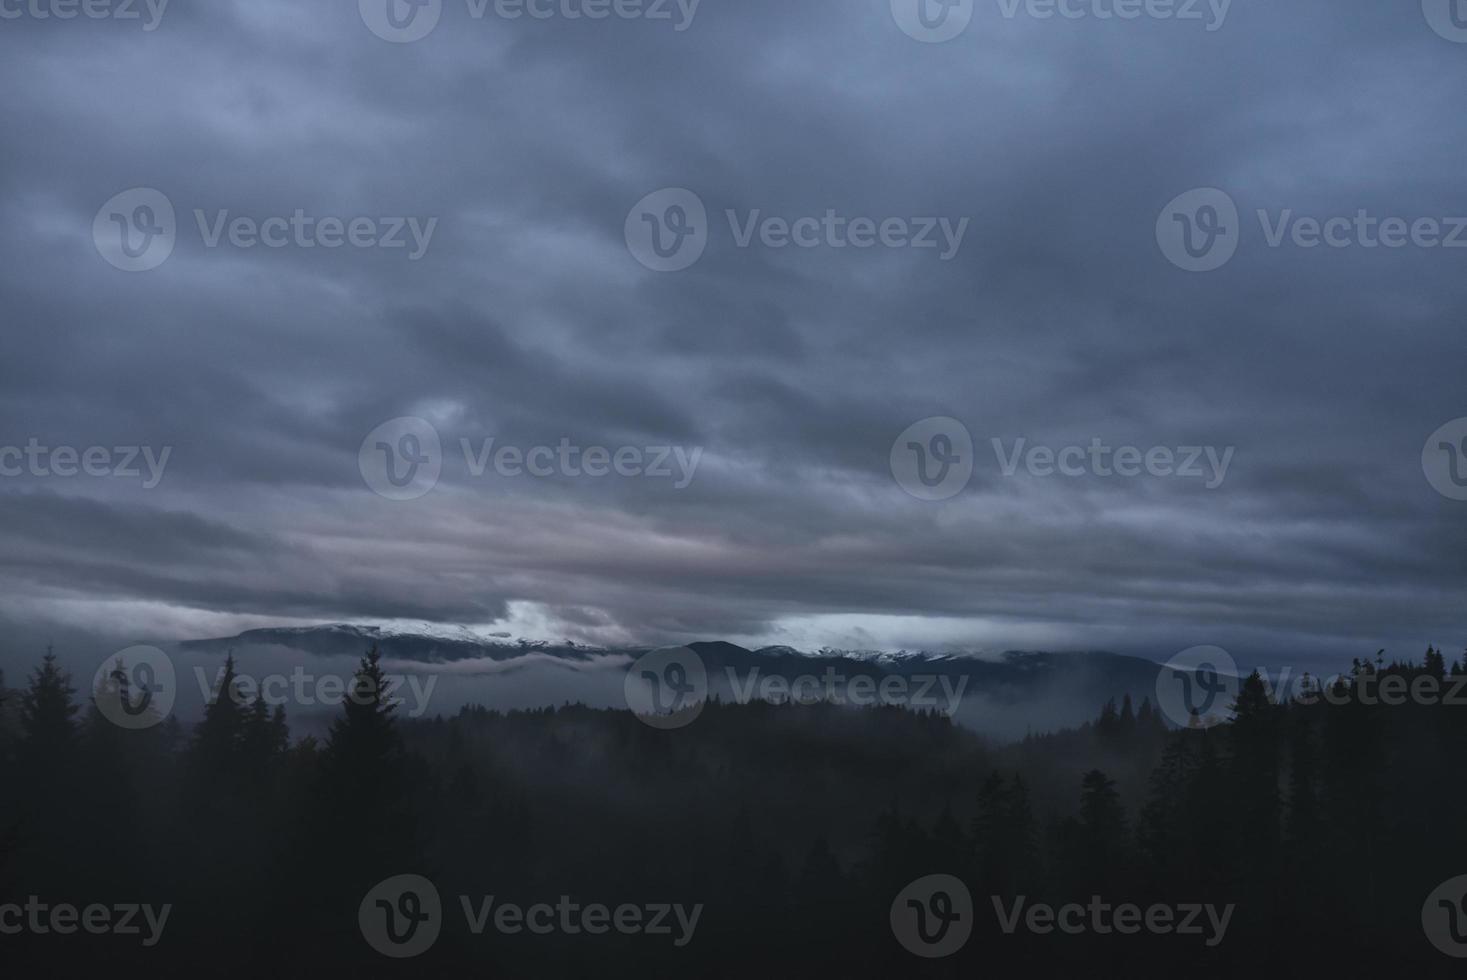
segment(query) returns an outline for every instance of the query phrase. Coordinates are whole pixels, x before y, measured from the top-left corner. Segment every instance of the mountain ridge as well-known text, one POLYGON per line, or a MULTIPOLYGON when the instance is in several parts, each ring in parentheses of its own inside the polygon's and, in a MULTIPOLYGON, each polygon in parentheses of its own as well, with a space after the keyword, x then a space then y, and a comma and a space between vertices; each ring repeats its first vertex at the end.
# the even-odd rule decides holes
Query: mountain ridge
MULTIPOLYGON (((1033 721, 1074 726, 1093 717, 1107 701, 1155 699, 1160 665, 1147 659, 1101 651, 1075 652, 1015 651, 979 656, 947 652, 799 651, 785 645, 750 649, 721 639, 686 643, 704 661, 713 694, 726 697, 736 684, 747 690, 752 680, 820 678, 833 672, 845 681, 859 676, 880 682, 889 678, 915 682, 903 689, 927 689, 917 682, 934 681, 933 688, 963 691, 957 719, 977 728, 1022 734, 1033 721)), ((457 675, 522 673, 535 670, 538 662, 590 667, 624 668, 612 658, 623 657, 628 664, 655 646, 599 647, 482 634, 445 628, 428 635, 400 629, 341 623, 312 627, 262 628, 229 637, 184 641, 179 648, 207 655, 244 652, 253 646, 268 645, 315 655, 359 657, 374 644, 388 660, 423 664, 425 668, 454 667, 457 675), (484 661, 483 672, 473 670, 473 661, 484 661)))
MULTIPOLYGON (((508 633, 484 633, 465 627, 437 627, 431 632, 363 624, 333 623, 313 626, 265 627, 247 630, 233 636, 190 639, 176 642, 177 648, 205 652, 222 652, 237 646, 276 644, 324 655, 360 655, 374 643, 385 657, 425 662, 484 658, 503 661, 535 652, 583 660, 598 656, 639 655, 659 647, 649 645, 603 646, 513 637, 508 633)), ((852 650, 826 647, 812 652, 785 645, 747 647, 724 640, 701 640, 682 644, 704 656, 758 657, 766 659, 802 659, 808 661, 836 661, 870 665, 951 664, 1004 666, 1030 668, 1057 666, 1081 658, 1100 658, 1144 664, 1154 670, 1161 665, 1144 658, 1101 650, 1054 651, 1040 650, 1008 650, 993 654, 978 652, 852 650)))

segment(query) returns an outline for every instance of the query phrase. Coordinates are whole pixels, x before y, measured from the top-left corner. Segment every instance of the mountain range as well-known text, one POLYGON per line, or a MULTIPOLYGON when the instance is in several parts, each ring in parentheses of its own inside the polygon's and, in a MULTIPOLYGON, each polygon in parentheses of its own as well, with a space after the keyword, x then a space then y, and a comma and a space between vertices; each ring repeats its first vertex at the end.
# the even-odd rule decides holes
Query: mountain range
MULTIPOLYGON (((1147 697, 1155 701, 1159 665, 1149 660, 1106 652, 1052 652, 1010 651, 995 655, 825 650, 810 654, 783 645, 752 649, 716 639, 686 645, 701 657, 709 675, 709 690, 721 698, 742 692, 784 689, 774 678, 789 684, 801 679, 839 676, 844 684, 858 676, 913 692, 929 682, 934 698, 960 691, 953 715, 959 722, 986 733, 1012 737, 1094 719, 1104 702, 1131 697, 1138 707, 1147 697)), ((417 664, 461 678, 481 672, 500 676, 558 666, 586 669, 605 664, 620 670, 650 649, 645 647, 608 648, 512 638, 507 634, 485 634, 461 627, 424 626, 407 628, 352 624, 255 629, 230 637, 184 641, 176 647, 199 655, 246 654, 251 648, 273 648, 326 657, 356 657, 375 645, 389 662, 417 664)), ((541 695, 547 703, 560 703, 553 692, 541 695)))

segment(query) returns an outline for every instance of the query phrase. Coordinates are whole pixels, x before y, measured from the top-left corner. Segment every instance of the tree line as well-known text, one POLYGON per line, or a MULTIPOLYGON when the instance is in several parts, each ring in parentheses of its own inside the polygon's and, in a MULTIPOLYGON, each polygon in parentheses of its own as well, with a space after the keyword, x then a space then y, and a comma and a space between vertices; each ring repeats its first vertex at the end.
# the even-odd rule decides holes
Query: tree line
MULTIPOLYGON (((1449 702, 1389 704, 1367 695, 1388 678, 1441 680, 1467 671, 1432 648, 1421 661, 1357 660, 1325 698, 1277 700, 1259 673, 1243 679, 1225 725, 1171 730, 1149 701, 1105 704, 1091 724, 1006 745, 992 744, 938 714, 893 708, 711 703, 690 728, 659 732, 627 713, 575 705, 508 713, 468 707, 451 718, 397 719, 375 649, 363 657, 339 715, 324 738, 291 738, 285 709, 217 697, 192 727, 171 718, 137 732, 113 725, 48 653, 18 693, 18 731, 0 733, 0 904, 36 895, 72 903, 142 901, 175 905, 166 940, 147 950, 113 936, 0 936, 0 955, 40 976, 93 966, 208 969, 222 976, 318 976, 329 970, 463 972, 736 977, 795 974, 972 976, 975 970, 1070 969, 1087 976, 1280 974, 1304 969, 1408 969, 1434 977, 1456 966, 1424 940, 1421 903, 1444 880, 1466 872, 1467 713, 1449 702), (528 904, 567 894, 582 902, 681 902, 706 906, 696 940, 680 950, 642 936, 474 936, 464 925, 457 896, 495 895, 528 904), (1003 933, 993 902, 1029 901, 1208 902, 1237 906, 1227 941, 1212 949, 1186 936, 1003 933), (357 905, 378 881, 409 872, 435 882, 447 912, 442 938, 419 962, 392 965, 366 946, 357 928, 357 905), (945 960, 919 960, 896 943, 889 922, 893 898, 913 881, 932 873, 958 876, 972 893, 973 939, 945 960)), ((226 659, 221 690, 229 690, 236 664, 226 659)))

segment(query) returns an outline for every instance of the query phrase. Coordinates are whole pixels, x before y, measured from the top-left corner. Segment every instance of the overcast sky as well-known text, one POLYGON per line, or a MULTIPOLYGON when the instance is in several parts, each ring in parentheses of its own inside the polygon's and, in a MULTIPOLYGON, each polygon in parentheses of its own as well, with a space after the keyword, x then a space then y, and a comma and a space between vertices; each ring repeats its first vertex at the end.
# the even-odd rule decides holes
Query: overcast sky
POLYGON ((1162 657, 1194 644, 1221 644, 1243 661, 1283 663, 1466 644, 1467 504, 1435 489, 1422 450, 1438 427, 1467 415, 1467 219, 1449 248, 1420 223, 1467 216, 1466 52, 1443 5, 1240 0, 1195 19, 1103 17, 1115 4, 1074 0, 1069 18, 992 0, 920 18, 889 0, 708 0, 645 17, 569 18, 586 0, 557 0, 546 18, 475 15, 467 0, 443 0, 431 33, 411 42, 368 0, 177 0, 138 19, 41 19, 49 0, 0 0, 0 290, 0 446, 53 450, 0 456, 0 601, 12 665, 33 660, 32 642, 81 630, 111 643, 222 635, 269 624, 411 618, 616 645, 714 638, 804 646, 1106 649, 1162 657), (599 447, 650 467, 665 446, 671 475, 509 475, 474 463, 487 438, 498 448, 599 447), (1203 475, 1101 475, 1088 448, 1213 449, 1226 473, 1200 456, 1203 475), (406 501, 372 471, 378 441, 424 461, 406 501), (923 493, 893 454, 950 455, 958 455, 942 493, 923 493), (1213 270, 1189 272, 1172 201, 1199 187, 1224 193, 1183 199, 1213 270), (1073 476, 1005 461, 1021 440, 1067 455, 1073 476), (1361 211, 1412 225, 1403 247, 1371 247, 1361 211), (662 272, 644 236, 655 226, 684 247, 662 272), (297 214, 358 222, 358 244, 296 220, 297 214), (1297 217, 1351 219, 1318 248, 1297 217), (783 246, 778 223, 805 217, 804 244, 783 246), (889 232, 859 248, 856 218, 889 232), (96 473, 61 476, 93 447, 96 473), (119 447, 146 447, 126 476, 119 447), (939 247, 903 245, 902 229, 939 247))

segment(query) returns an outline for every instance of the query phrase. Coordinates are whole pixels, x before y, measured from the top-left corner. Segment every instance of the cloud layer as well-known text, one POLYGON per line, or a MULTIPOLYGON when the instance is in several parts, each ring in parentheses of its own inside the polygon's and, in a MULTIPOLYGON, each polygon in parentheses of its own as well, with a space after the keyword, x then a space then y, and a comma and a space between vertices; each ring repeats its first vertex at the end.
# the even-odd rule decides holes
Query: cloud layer
POLYGON ((38 631, 65 626, 170 639, 271 622, 408 618, 501 625, 594 642, 681 642, 700 637, 854 646, 1095 647, 1163 655, 1201 642, 1228 645, 1244 662, 1461 643, 1466 504, 1437 494, 1422 472, 1423 441, 1467 408, 1462 389, 1466 252, 1450 248, 1272 247, 1257 216, 1446 218, 1467 215, 1460 105, 1467 48, 1440 37, 1416 5, 1233 2, 1217 31, 1193 21, 1085 16, 1044 18, 979 0, 967 31, 940 45, 904 34, 886 0, 703 0, 686 30, 645 18, 501 17, 446 0, 435 31, 409 45, 382 41, 348 1, 173 0, 154 31, 124 20, 1 19, 0 290, 0 445, 172 448, 163 480, 24 472, 0 480, 0 615, 38 631), (474 474, 460 447, 494 438, 497 446, 701 447, 705 455, 690 486, 652 478, 474 474), (1225 479, 1005 474, 991 443, 1236 449, 1225 479), (208 246, 195 217, 438 219, 429 247, 415 262, 407 249, 208 246), (740 246, 728 213, 765 218, 969 219, 954 257, 930 249, 740 246), (159 189, 178 212, 174 252, 151 272, 122 273, 101 257, 92 230, 103 202, 136 186, 159 189), (442 478, 425 497, 393 502, 369 490, 358 464, 366 434, 403 415, 426 419, 442 437, 442 478), (973 478, 950 500, 917 500, 892 478, 892 442, 914 422, 938 415, 962 421, 974 440, 973 478), (686 271, 657 274, 636 261, 624 235, 632 205, 661 188, 688 188, 708 209, 706 252, 686 271), (1185 273, 1158 248, 1157 218, 1180 193, 1222 188, 1241 212, 1237 255, 1213 273, 1185 273))

